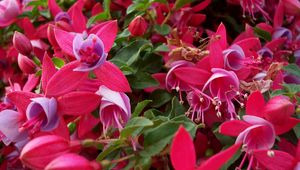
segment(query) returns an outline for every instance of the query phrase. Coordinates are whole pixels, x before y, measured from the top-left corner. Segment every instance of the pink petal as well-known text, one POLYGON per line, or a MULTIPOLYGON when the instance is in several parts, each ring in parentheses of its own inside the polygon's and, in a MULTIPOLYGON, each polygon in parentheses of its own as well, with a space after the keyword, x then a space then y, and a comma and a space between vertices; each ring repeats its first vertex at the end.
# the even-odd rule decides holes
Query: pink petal
POLYGON ((72 115, 81 115, 87 113, 89 113, 96 109, 100 103, 100 98, 97 94, 89 92, 83 92, 78 91, 74 92, 71 92, 62 96, 58 98, 57 103, 58 101, 58 110, 61 114, 72 115))
POLYGON ((59 46, 62 50, 64 52, 68 55, 73 56, 73 40, 75 36, 75 35, 72 34, 68 32, 64 31, 63 30, 54 28, 54 34, 57 42, 59 46))
POLYGON ((174 137, 171 147, 170 155, 172 164, 175 170, 194 170, 195 168, 196 161, 195 150, 194 146, 193 141, 189 133, 185 130, 183 126, 180 126, 174 137))
POLYGON ((276 28, 282 26, 284 17, 284 5, 282 1, 279 1, 279 3, 275 12, 274 18, 274 22, 273 24, 274 28, 276 28))
POLYGON ((23 87, 23 91, 28 92, 32 91, 38 84, 39 82, 39 77, 34 74, 30 74, 28 77, 28 79, 24 86, 23 87))
POLYGON ((131 90, 128 82, 126 78, 120 69, 112 63, 108 61, 106 61, 103 65, 94 70, 94 72, 98 79, 97 80, 103 85, 114 91, 123 92, 130 92, 131 90))
POLYGON ((30 39, 34 38, 34 34, 36 31, 35 27, 34 26, 31 22, 29 18, 21 18, 23 19, 19 19, 17 22, 17 25, 24 30, 24 34, 30 39))
POLYGON ((27 107, 30 102, 31 104, 31 100, 29 99, 37 97, 40 95, 34 93, 21 91, 15 91, 10 93, 7 96, 10 101, 14 104, 15 104, 19 112, 24 113, 26 112, 27 107))
POLYGON ((215 34, 215 36, 219 36, 221 37, 217 40, 214 41, 218 41, 220 44, 222 50, 225 50, 227 47, 227 38, 226 29, 223 23, 221 23, 218 28, 215 34))
POLYGON ((265 103, 264 97, 263 96, 260 91, 256 91, 252 93, 251 93, 248 98, 246 104, 246 114, 251 115, 257 116, 259 117, 263 117, 262 108, 264 107, 265 103))
POLYGON ((209 50, 209 62, 211 67, 214 68, 224 68, 224 63, 223 50, 219 41, 215 42, 214 41, 211 45, 210 43, 209 50))
POLYGON ((86 31, 86 18, 82 12, 83 5, 82 1, 78 1, 68 10, 68 14, 70 15, 72 21, 72 25, 75 32, 82 33, 85 29, 86 31))
POLYGON ((266 43, 265 47, 269 48, 271 51, 276 51, 278 47, 279 47, 285 43, 287 39, 284 37, 283 38, 279 38, 271 41, 267 43, 266 43))
POLYGON ((198 85, 204 85, 211 75, 208 71, 194 67, 180 67, 175 69, 174 70, 174 74, 181 80, 187 83, 187 84, 198 85))
POLYGON ((235 43, 236 44, 240 46, 244 51, 247 51, 251 49, 255 50, 259 50, 261 48, 261 44, 259 38, 253 37, 249 38, 247 38, 235 43))
POLYGON ((242 143, 238 143, 228 148, 213 156, 206 161, 201 165, 200 166, 197 170, 219 170, 228 160, 232 158, 232 157, 237 151, 240 148, 241 144, 242 143))
POLYGON ((113 21, 108 21, 104 23, 106 24, 102 26, 96 34, 102 41, 104 44, 105 52, 109 52, 111 48, 112 47, 117 34, 118 30, 117 20, 111 20, 113 21))
POLYGON ((49 0, 48 2, 48 6, 51 14, 53 15, 51 16, 55 16, 60 12, 62 12, 61 8, 57 5, 56 0, 49 0))
POLYGON ((78 136, 79 138, 83 138, 87 133, 92 131, 92 130, 100 121, 100 119, 99 118, 95 118, 92 114, 85 114, 87 115, 83 115, 80 120, 78 126, 78 136))
POLYGON ((192 9, 193 12, 198 12, 206 8, 211 2, 211 0, 205 0, 203 1, 197 5, 193 6, 192 9))
POLYGON ((42 72, 41 80, 42 82, 42 88, 44 92, 46 89, 47 84, 48 82, 51 78, 56 72, 56 69, 51 59, 47 53, 46 52, 43 58, 42 69, 43 67, 42 72))
POLYGON ((295 160, 292 156, 285 152, 273 150, 271 152, 273 152, 274 155, 269 156, 268 152, 270 153, 270 151, 266 150, 258 150, 253 152, 253 155, 256 160, 266 168, 269 170, 277 170, 281 169, 284 170, 288 170, 293 169, 293 165, 295 160))
POLYGON ((299 123, 300 123, 300 120, 295 118, 290 117, 285 123, 281 124, 273 124, 276 134, 276 135, 280 135, 285 133, 292 129, 295 126, 299 123))
POLYGON ((221 124, 219 128, 219 132, 224 135, 233 136, 238 136, 239 134, 250 126, 251 126, 251 125, 243 121, 239 120, 230 120, 232 121, 228 121, 221 124))
POLYGON ((79 63, 76 61, 72 61, 74 62, 69 63, 56 72, 48 82, 45 92, 46 96, 50 97, 54 96, 58 97, 57 96, 63 95, 67 93, 76 89, 83 78, 84 78, 89 74, 86 72, 79 72, 73 71, 78 65, 79 63))

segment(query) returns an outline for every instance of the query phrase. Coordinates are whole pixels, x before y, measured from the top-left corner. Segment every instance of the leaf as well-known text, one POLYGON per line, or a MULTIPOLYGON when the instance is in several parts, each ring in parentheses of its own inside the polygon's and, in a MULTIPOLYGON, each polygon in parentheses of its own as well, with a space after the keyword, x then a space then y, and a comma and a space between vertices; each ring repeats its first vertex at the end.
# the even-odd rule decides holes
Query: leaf
POLYGON ((143 72, 138 72, 137 74, 128 76, 128 79, 129 83, 133 89, 143 89, 149 87, 158 86, 159 84, 149 73, 143 72))
POLYGON ((158 25, 158 24, 154 26, 154 30, 158 33, 162 35, 168 35, 170 33, 171 29, 172 28, 168 25, 166 24, 158 25))
POLYGON ((290 64, 286 66, 285 65, 283 69, 289 73, 290 73, 300 78, 300 69, 298 65, 294 64, 290 64))
POLYGON ((140 115, 143 110, 148 104, 152 102, 152 100, 145 100, 143 101, 138 103, 136 107, 135 108, 134 112, 132 113, 132 117, 136 117, 140 115))
POLYGON ((145 127, 154 125, 152 124, 154 123, 150 120, 146 118, 142 117, 135 117, 128 121, 128 122, 125 127, 121 132, 120 134, 121 138, 126 138, 131 135, 136 135, 135 133, 136 131, 140 131, 145 127))
POLYGON ((272 39, 272 37, 270 33, 257 27, 252 28, 254 29, 254 33, 255 33, 257 37, 264 39, 266 41, 271 41, 272 39))
POLYGON ((165 44, 162 44, 160 45, 154 49, 154 52, 169 52, 170 51, 169 47, 165 44))
POLYGON ((152 102, 151 106, 157 108, 162 106, 171 100, 172 96, 171 94, 164 90, 158 89, 151 93, 150 97, 148 98, 152 99, 153 103, 152 102))
POLYGON ((298 124, 293 128, 295 134, 296 134, 298 140, 300 137, 300 124, 298 124))
POLYGON ((183 105, 179 103, 179 102, 176 96, 175 95, 172 99, 171 105, 171 109, 169 113, 170 117, 172 118, 176 116, 178 114, 183 114, 185 113, 185 109, 183 105))
POLYGON ((111 142, 109 146, 97 156, 96 160, 99 161, 103 160, 105 157, 114 151, 120 148, 124 145, 123 142, 123 140, 116 140, 118 141, 111 142))
POLYGON ((56 67, 57 68, 59 69, 60 68, 64 66, 65 64, 63 60, 59 58, 55 57, 54 58, 53 56, 52 61, 56 67))
POLYGON ((102 21, 107 19, 108 18, 108 14, 105 12, 103 12, 98 14, 94 16, 92 16, 92 17, 88 19, 87 24, 87 26, 88 28, 92 26, 91 25, 98 21, 102 21))
POLYGON ((176 1, 174 6, 176 10, 180 9, 180 8, 189 3, 193 1, 191 0, 176 0, 176 1))
POLYGON ((284 90, 285 88, 288 92, 288 93, 292 94, 292 95, 297 93, 300 92, 300 85, 298 84, 283 84, 284 90))
POLYGON ((236 161, 237 161, 240 156, 241 156, 242 153, 239 149, 228 162, 227 160, 227 163, 222 166, 221 170, 225 170, 229 169, 230 166, 236 161))

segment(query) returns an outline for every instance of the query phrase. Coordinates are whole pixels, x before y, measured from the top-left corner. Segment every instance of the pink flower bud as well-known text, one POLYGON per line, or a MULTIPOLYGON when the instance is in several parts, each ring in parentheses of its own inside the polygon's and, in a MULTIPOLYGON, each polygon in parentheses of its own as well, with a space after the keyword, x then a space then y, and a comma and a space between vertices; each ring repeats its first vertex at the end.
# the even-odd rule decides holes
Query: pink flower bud
POLYGON ((67 153, 60 156, 55 159, 48 164, 45 169, 48 170, 71 170, 69 169, 76 170, 100 170, 101 168, 101 167, 98 163, 89 161, 83 157, 76 154, 71 153, 67 153))
POLYGON ((13 38, 13 43, 14 47, 18 50, 18 52, 24 55, 30 55, 30 54, 32 50, 32 45, 29 39, 23 34, 19 32, 15 31, 13 38))
POLYGON ((23 72, 27 74, 31 74, 35 73, 36 67, 35 63, 26 56, 21 54, 21 52, 18 56, 18 63, 19 67, 22 71, 23 72))
POLYGON ((147 28, 147 23, 143 17, 139 16, 138 16, 134 18, 129 25, 128 29, 130 32, 132 36, 141 36, 146 32, 147 28))
POLYGON ((20 155, 20 159, 24 165, 30 168, 35 169, 43 169, 53 160, 57 157, 66 153, 70 151, 71 149, 71 142, 62 137, 54 135, 44 135, 46 136, 41 136, 34 139, 27 143, 23 149, 20 155))

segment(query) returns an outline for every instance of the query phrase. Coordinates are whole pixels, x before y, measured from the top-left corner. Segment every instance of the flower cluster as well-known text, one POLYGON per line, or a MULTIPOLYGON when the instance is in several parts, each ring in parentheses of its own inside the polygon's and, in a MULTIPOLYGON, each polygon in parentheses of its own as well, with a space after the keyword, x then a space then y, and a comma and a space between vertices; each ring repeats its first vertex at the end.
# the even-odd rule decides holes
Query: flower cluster
POLYGON ((201 170, 238 169, 296 170, 300 168, 300 94, 300 0, 233 0, 219 1, 205 0, 197 1, 169 0, 104 0, 100 2, 95 0, 1 0, 0 6, 0 169, 94 170, 109 169, 154 169, 201 170))

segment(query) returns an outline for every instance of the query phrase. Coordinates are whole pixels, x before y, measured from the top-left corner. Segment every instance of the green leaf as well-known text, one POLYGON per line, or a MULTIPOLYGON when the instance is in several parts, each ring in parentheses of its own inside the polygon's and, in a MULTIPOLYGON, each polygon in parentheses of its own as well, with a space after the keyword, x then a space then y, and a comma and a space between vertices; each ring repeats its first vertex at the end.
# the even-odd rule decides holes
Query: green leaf
POLYGON ((293 95, 299 92, 300 92, 300 85, 298 84, 283 84, 284 89, 286 89, 287 90, 289 94, 293 95))
POLYGON ((154 52, 169 52, 170 51, 169 47, 165 44, 162 44, 160 45, 154 49, 154 52))
POLYGON ((232 164, 238 160, 242 153, 239 149, 232 157, 229 161, 228 161, 222 166, 221 170, 225 170, 229 169, 229 168, 232 164))
POLYGON ((146 6, 146 4, 142 3, 134 3, 136 4, 132 4, 127 8, 126 13, 127 14, 129 14, 135 11, 142 11, 146 9, 147 9, 146 6))
POLYGON ((298 77, 300 77, 300 69, 298 65, 294 64, 290 64, 286 66, 283 68, 283 69, 288 72, 298 77))
POLYGON ((54 64, 58 69, 64 66, 65 64, 63 60, 59 58, 55 57, 54 58, 53 56, 52 61, 54 64))
POLYGON ((157 108, 162 106, 171 100, 172 96, 171 94, 164 90, 160 89, 158 89, 151 93, 150 97, 149 98, 154 102, 150 105, 153 107, 157 108))
POLYGON ((171 103, 171 109, 169 113, 170 117, 172 118, 179 114, 181 114, 181 115, 185 113, 185 109, 183 105, 184 104, 180 104, 176 96, 174 96, 171 103))
POLYGON ((300 124, 299 123, 293 128, 295 135, 296 133, 297 138, 300 139, 300 124))
POLYGON ((32 59, 34 63, 38 66, 41 66, 41 61, 40 63, 39 57, 38 59, 35 55, 32 59))
POLYGON ((127 65, 123 65, 121 66, 120 67, 120 68, 124 75, 131 75, 135 73, 135 70, 131 67, 127 65))
POLYGON ((124 145, 123 140, 116 140, 118 141, 111 142, 109 146, 97 156, 96 160, 99 161, 103 160, 105 157, 116 150, 117 150, 123 146, 124 145))
POLYGON ((132 113, 132 117, 136 117, 140 115, 143 110, 148 104, 152 102, 152 100, 145 100, 143 101, 138 103, 136 107, 135 108, 134 112, 132 113))
POLYGON ((103 13, 100 13, 88 19, 87 24, 88 29, 92 24, 93 24, 98 21, 100 21, 108 19, 108 14, 105 12, 101 12, 103 13))
POLYGON ((148 52, 140 59, 133 65, 136 66, 137 64, 137 70, 140 71, 144 71, 150 73, 156 73, 160 71, 162 67, 163 63, 163 60, 161 56, 157 54, 148 52))
POLYGON ((282 89, 278 90, 272 91, 271 96, 272 97, 280 95, 285 95, 286 93, 286 91, 284 90, 280 90, 282 89))
POLYGON ((121 138, 126 138, 131 135, 138 135, 135 133, 138 133, 145 127, 154 125, 152 124, 154 123, 150 120, 146 118, 142 117, 135 117, 128 121, 128 122, 125 127, 121 132, 120 134, 121 138))
POLYGON ((128 80, 130 84, 133 89, 145 89, 143 88, 158 86, 159 84, 150 74, 143 72, 138 72, 137 74, 128 76, 128 80))
POLYGON ((166 24, 163 24, 161 25, 158 24, 154 26, 154 30, 158 33, 162 35, 168 35, 170 33, 171 29, 171 27, 170 26, 166 24))
POLYGON ((254 27, 254 33, 255 33, 257 37, 264 39, 266 41, 271 41, 272 39, 272 37, 270 33, 264 30, 257 27, 254 27))
POLYGON ((180 9, 180 8, 189 3, 193 1, 191 0, 176 0, 176 1, 174 6, 176 10, 180 9))

